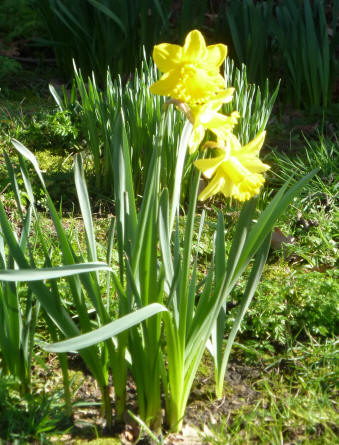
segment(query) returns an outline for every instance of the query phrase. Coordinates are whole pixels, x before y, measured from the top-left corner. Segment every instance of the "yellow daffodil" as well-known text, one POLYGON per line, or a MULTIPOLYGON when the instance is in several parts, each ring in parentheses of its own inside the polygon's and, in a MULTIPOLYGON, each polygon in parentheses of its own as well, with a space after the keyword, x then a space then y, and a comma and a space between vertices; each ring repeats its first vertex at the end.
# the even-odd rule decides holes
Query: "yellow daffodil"
POLYGON ((196 150, 201 142, 207 129, 211 130, 215 134, 219 137, 221 137, 231 132, 239 116, 239 112, 234 112, 229 116, 224 115, 217 112, 224 102, 225 103, 230 102, 233 97, 234 88, 229 88, 218 94, 214 99, 213 99, 203 105, 192 106, 190 111, 193 128, 191 137, 188 145, 190 154, 196 150))
POLYGON ((233 197, 240 201, 247 201, 258 193, 265 180, 262 173, 270 168, 259 159, 259 152, 263 144, 266 132, 262 132, 254 139, 246 145, 242 147, 239 141, 233 134, 229 134, 226 141, 209 142, 205 145, 213 148, 217 148, 219 156, 207 159, 200 159, 195 162, 195 166, 203 173, 206 178, 212 179, 205 189, 199 195, 199 200, 204 200, 220 192, 226 197, 233 197))
POLYGON ((204 38, 198 30, 194 30, 187 35, 185 41, 184 46, 166 43, 159 44, 154 47, 153 58, 159 70, 164 73, 162 77, 149 88, 152 93, 171 97, 190 104, 199 103, 204 103, 214 96, 218 92, 225 88, 225 81, 219 71, 222 64, 227 54, 227 46, 220 44, 206 46, 204 38))

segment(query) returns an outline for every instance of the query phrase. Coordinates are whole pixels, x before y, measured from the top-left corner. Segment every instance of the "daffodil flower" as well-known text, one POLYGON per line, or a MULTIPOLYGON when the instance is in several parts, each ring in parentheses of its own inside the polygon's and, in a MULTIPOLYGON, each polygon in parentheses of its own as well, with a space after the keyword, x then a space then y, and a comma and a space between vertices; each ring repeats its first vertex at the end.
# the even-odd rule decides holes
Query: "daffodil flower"
POLYGON ((192 106, 190 111, 193 128, 191 137, 188 145, 190 154, 196 151, 204 136, 205 130, 209 129, 217 136, 221 138, 231 132, 239 117, 240 116, 238 112, 234 112, 229 116, 224 115, 217 112, 224 102, 225 103, 230 102, 233 97, 234 88, 229 88, 218 94, 214 99, 213 99, 203 105, 192 106))
POLYGON ((254 139, 246 145, 242 147, 238 139, 231 132, 228 136, 226 141, 208 142, 205 146, 217 149, 219 156, 207 159, 199 159, 194 163, 197 168, 202 171, 203 175, 208 179, 212 178, 208 185, 199 195, 199 200, 204 200, 220 192, 226 197, 233 197, 240 201, 247 201, 258 193, 265 180, 262 173, 270 168, 259 159, 259 152, 263 144, 266 132, 262 132, 254 139))
POLYGON ((159 70, 164 73, 162 77, 150 87, 151 93, 171 97, 189 104, 204 103, 214 96, 218 92, 225 88, 225 80, 220 74, 220 67, 227 55, 227 46, 220 44, 206 46, 204 38, 198 30, 193 30, 186 37, 183 47, 174 44, 164 43, 155 46, 153 52, 153 58, 159 70))

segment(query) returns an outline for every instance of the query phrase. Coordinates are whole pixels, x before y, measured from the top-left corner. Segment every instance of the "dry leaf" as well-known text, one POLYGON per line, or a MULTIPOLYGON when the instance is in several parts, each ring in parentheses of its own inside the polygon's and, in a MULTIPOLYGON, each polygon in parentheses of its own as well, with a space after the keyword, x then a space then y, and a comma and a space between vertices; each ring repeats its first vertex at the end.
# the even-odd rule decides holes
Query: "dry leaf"
POLYGON ((273 250, 277 250, 281 249, 283 244, 295 244, 295 238, 290 236, 286 236, 282 231, 281 229, 276 227, 273 233, 272 232, 271 246, 273 250))

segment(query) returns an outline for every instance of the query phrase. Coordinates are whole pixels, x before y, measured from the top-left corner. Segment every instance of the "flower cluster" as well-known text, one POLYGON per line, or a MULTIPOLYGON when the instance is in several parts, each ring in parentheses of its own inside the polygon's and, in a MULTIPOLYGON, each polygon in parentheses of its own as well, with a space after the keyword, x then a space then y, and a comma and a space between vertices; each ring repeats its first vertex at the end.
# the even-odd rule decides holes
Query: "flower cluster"
POLYGON ((171 97, 171 102, 175 103, 178 109, 183 110, 193 125, 191 137, 188 145, 190 154, 195 152, 204 138, 205 131, 209 129, 214 135, 217 141, 205 143, 204 148, 208 147, 216 150, 217 157, 196 160, 195 165, 210 182, 200 194, 199 199, 204 200, 220 192, 227 197, 233 197, 241 201, 245 201, 256 195, 265 181, 262 173, 270 167, 259 160, 259 152, 264 142, 265 132, 261 133, 245 146, 241 146, 239 141, 233 133, 233 129, 240 117, 238 112, 233 112, 229 117, 218 112, 223 104, 232 101, 234 88, 226 88, 225 80, 220 73, 220 67, 227 55, 227 47, 222 44, 206 46, 205 39, 197 29, 188 33, 183 47, 174 44, 162 43, 154 47, 153 58, 158 68, 164 75, 149 88, 152 93, 171 97))

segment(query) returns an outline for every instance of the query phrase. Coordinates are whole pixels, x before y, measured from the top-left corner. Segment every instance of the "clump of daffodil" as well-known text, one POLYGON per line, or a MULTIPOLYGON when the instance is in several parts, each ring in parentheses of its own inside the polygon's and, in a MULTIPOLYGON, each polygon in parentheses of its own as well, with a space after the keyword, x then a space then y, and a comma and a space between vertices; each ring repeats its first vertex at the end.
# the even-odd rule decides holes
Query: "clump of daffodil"
POLYGON ((154 47, 153 55, 153 59, 159 69, 163 74, 161 78, 150 87, 150 91, 154 94, 169 96, 180 101, 190 104, 198 104, 205 103, 225 88, 225 81, 220 72, 220 67, 227 55, 227 47, 221 44, 206 46, 204 38, 198 30, 193 30, 186 37, 184 46, 166 43, 159 44, 154 47))
POLYGON ((261 187, 265 181, 263 174, 270 167, 262 162, 259 158, 259 152, 263 144, 266 132, 262 132, 246 145, 242 147, 236 136, 230 133, 224 141, 219 139, 217 142, 208 142, 204 146, 217 149, 218 156, 212 158, 195 160, 194 164, 200 170, 206 178, 211 180, 207 186, 199 195, 199 200, 204 200, 218 193, 222 193, 226 197, 233 197, 240 201, 246 201, 258 194, 261 187))

